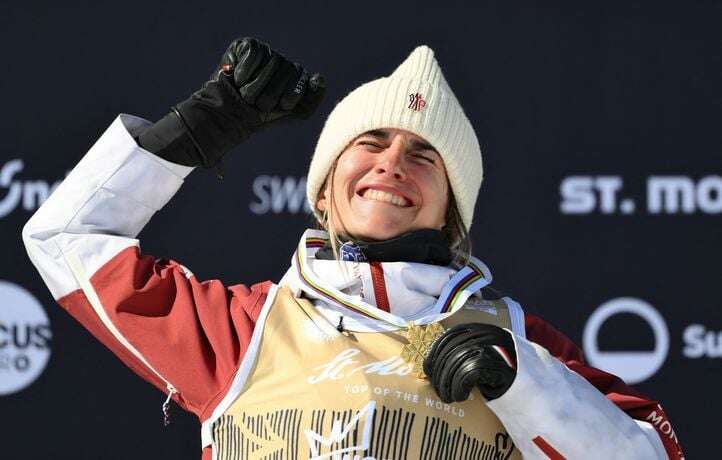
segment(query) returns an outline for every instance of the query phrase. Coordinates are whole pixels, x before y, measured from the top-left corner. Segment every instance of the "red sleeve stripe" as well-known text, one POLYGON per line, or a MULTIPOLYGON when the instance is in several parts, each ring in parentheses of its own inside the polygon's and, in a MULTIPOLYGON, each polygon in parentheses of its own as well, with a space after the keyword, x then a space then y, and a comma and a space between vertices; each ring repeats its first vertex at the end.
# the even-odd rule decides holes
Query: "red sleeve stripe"
POLYGON ((544 452, 549 459, 554 460, 567 460, 564 456, 555 449, 540 436, 536 436, 538 437, 533 438, 533 442, 537 445, 538 448, 544 452))

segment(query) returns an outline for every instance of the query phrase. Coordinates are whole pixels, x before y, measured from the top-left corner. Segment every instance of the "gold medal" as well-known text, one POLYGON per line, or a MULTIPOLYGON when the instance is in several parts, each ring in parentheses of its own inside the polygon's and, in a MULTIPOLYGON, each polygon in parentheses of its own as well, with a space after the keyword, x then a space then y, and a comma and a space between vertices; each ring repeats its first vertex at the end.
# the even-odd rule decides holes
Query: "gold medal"
POLYGON ((423 379, 427 377, 424 373, 423 368, 423 363, 430 350, 434 340, 444 332, 443 326, 438 322, 420 326, 411 322, 407 330, 407 339, 409 343, 402 348, 401 355, 403 360, 412 366, 412 371, 418 378, 423 379))

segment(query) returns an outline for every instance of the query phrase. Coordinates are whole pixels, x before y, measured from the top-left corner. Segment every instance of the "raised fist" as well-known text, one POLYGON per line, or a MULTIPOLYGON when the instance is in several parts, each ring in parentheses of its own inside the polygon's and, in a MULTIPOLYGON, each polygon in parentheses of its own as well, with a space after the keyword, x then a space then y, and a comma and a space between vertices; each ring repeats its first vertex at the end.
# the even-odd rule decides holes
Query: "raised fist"
POLYGON ((263 42, 253 38, 241 38, 233 41, 224 54, 218 69, 202 87, 190 97, 173 107, 171 112, 138 136, 138 142, 144 148, 172 162, 189 166, 202 166, 209 168, 218 164, 227 152, 248 138, 251 134, 278 122, 296 118, 308 118, 316 109, 322 100, 325 90, 324 79, 318 74, 310 75, 301 65, 292 62, 263 42))
POLYGON ((323 77, 317 73, 312 76, 300 65, 292 62, 266 44, 254 38, 241 38, 233 41, 223 55, 216 78, 228 78, 236 88, 243 101, 258 110, 261 123, 269 122, 291 114, 306 118, 317 108, 323 95, 325 87, 323 77))

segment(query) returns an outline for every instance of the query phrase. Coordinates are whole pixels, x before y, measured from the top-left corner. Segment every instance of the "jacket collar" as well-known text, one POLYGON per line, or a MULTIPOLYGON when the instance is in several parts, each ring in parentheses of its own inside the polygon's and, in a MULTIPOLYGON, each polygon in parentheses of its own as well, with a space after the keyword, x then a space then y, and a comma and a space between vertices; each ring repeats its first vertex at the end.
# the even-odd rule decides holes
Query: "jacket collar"
POLYGON ((436 265, 411 262, 382 262, 390 309, 388 313, 377 308, 369 264, 364 262, 325 260, 320 260, 315 257, 316 252, 326 244, 328 237, 326 232, 315 230, 307 230, 301 239, 289 270, 279 284, 290 286, 295 295, 308 297, 331 322, 337 322, 342 315, 345 329, 363 331, 394 330, 407 327, 410 321, 424 324, 440 320, 451 314, 463 305, 467 298, 491 282, 491 272, 479 259, 473 258, 468 266, 458 269, 436 265))

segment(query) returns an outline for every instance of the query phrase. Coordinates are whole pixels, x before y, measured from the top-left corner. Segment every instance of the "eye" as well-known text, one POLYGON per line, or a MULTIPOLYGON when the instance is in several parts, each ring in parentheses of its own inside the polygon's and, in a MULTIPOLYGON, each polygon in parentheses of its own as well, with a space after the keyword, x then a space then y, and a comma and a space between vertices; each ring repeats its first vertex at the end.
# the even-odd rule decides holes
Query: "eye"
POLYGON ((425 161, 431 164, 435 164, 435 163, 434 159, 428 156, 421 153, 412 153, 412 156, 420 160, 425 161))
POLYGON ((384 148, 382 146, 375 142, 369 141, 360 141, 359 140, 358 145, 368 146, 376 149, 380 149, 384 148))

